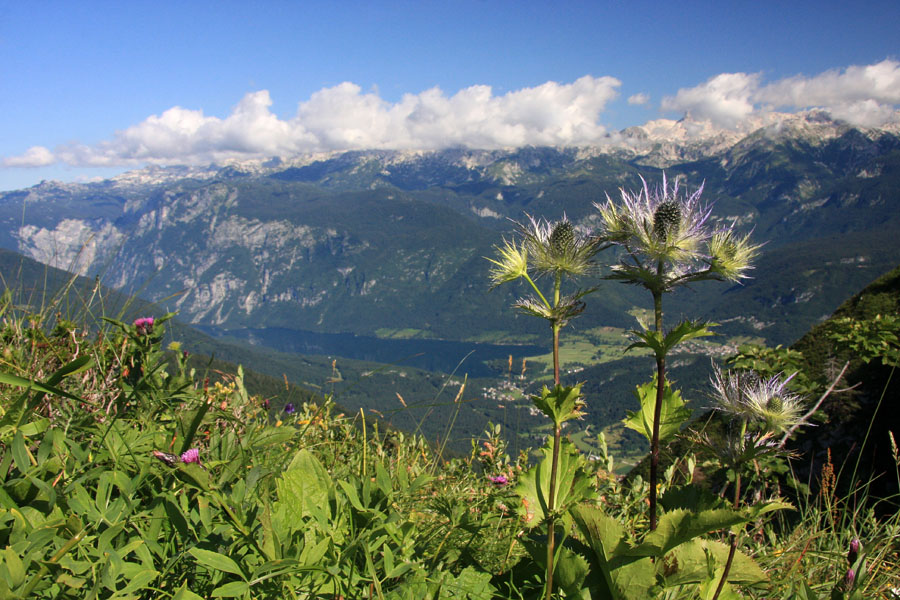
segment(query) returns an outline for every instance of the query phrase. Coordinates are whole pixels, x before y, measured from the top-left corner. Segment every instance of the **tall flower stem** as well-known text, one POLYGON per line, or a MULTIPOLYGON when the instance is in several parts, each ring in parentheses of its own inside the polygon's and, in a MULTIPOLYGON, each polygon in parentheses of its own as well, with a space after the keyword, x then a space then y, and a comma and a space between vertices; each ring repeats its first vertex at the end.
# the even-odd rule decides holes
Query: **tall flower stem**
MULTIPOLYGON (((717 600, 723 589, 732 565, 736 550, 738 538, 737 533, 732 532, 731 537, 731 543, 728 556, 723 571, 722 575, 712 599, 717 600)), ((736 470, 735 487, 735 492, 733 504, 733 508, 737 511, 740 507, 739 501, 741 488, 741 475, 740 470, 736 470)), ((746 431, 746 422, 742 430, 746 431)))
MULTIPOLYGON (((554 567, 555 539, 555 518, 554 514, 555 506, 556 485, 561 441, 561 423, 555 421, 551 473, 548 502, 549 516, 548 522, 547 571, 546 599, 550 600, 552 592, 554 567)), ((556 386, 560 386, 559 347, 559 336, 561 325, 558 320, 552 320, 551 325, 553 336, 553 348, 554 382, 556 386)), ((558 306, 560 297, 561 281, 561 276, 557 273, 554 284, 554 307, 558 306)))
POLYGON ((545 596, 547 600, 552 598, 555 549, 555 523, 561 497, 569 490, 558 483, 561 448, 561 426, 564 421, 581 416, 580 387, 564 388, 560 385, 560 332, 567 322, 585 310, 581 299, 597 289, 580 290, 563 298, 561 291, 563 277, 573 279, 593 271, 593 256, 603 247, 608 247, 598 237, 582 235, 564 216, 562 220, 554 222, 529 217, 528 222, 516 225, 523 241, 506 241, 497 248, 498 258, 487 258, 492 263, 491 276, 494 286, 524 278, 533 291, 532 295, 519 299, 513 306, 524 313, 545 319, 551 326, 554 388, 552 392, 545 385, 543 394, 532 397, 537 407, 553 420, 553 440, 550 479, 545 513, 548 532, 546 563, 545 596), (544 296, 531 274, 553 275, 552 294, 544 296))
MULTIPOLYGON (((665 387, 665 372, 666 364, 664 355, 658 354, 656 359, 657 365, 657 391, 654 412, 650 454, 650 502, 649 509, 650 531, 655 530, 657 526, 657 487, 658 477, 660 420, 665 387)), ((654 291, 653 296, 654 300, 655 328, 657 332, 662 332, 662 293, 654 291)), ((658 269, 662 270, 662 262, 658 269)))

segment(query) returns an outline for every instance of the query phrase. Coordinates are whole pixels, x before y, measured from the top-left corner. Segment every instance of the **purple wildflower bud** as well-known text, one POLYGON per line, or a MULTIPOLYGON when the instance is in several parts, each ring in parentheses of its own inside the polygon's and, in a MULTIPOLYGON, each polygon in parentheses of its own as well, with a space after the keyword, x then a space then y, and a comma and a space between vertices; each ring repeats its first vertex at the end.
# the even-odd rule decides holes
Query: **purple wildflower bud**
POLYGON ((196 448, 189 449, 181 455, 181 459, 183 463, 200 463, 199 458, 199 450, 196 448))
POLYGON ((491 482, 495 485, 499 486, 503 486, 507 484, 508 480, 506 476, 502 475, 498 475, 490 477, 491 482))
POLYGON ((848 561, 851 566, 857 561, 858 556, 861 546, 861 544, 858 538, 854 538, 850 541, 849 548, 848 557, 848 561))
POLYGON ((136 319, 133 323, 137 330, 138 334, 144 334, 149 333, 152 331, 154 323, 154 317, 144 317, 136 319))
POLYGON ((856 574, 853 568, 849 568, 845 576, 844 582, 847 589, 850 589, 853 585, 855 581, 856 574))
POLYGON ((286 414, 293 414, 295 411, 295 407, 292 403, 288 402, 290 403, 285 404, 283 410, 286 414))

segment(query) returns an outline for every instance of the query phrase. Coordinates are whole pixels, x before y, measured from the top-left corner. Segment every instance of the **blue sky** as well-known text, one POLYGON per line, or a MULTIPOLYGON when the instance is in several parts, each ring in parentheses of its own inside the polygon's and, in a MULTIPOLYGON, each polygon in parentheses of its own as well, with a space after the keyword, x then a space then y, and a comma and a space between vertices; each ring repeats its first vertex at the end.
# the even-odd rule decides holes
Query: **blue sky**
POLYGON ((900 2, 765 2, 552 2, 471 0, 400 2, 270 2, 192 1, 69 2, 0 0, 0 190, 17 189, 48 179, 73 181, 105 176, 149 163, 170 164, 369 147, 434 148, 449 145, 496 147, 525 144, 589 144, 605 134, 661 117, 678 118, 687 113, 721 127, 735 127, 766 110, 793 111, 820 106, 861 125, 880 125, 895 118, 900 102, 900 2))

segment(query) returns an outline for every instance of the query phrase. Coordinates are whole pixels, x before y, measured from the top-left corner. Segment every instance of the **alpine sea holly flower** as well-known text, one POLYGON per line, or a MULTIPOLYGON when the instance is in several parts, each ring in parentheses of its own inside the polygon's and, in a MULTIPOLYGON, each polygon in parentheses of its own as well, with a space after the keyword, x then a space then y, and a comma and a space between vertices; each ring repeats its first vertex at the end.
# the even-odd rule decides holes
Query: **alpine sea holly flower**
POLYGON ((528 254, 524 244, 520 245, 515 242, 510 242, 504 239, 504 243, 503 247, 497 247, 499 255, 499 260, 487 259, 495 266, 491 268, 490 275, 494 287, 504 283, 514 281, 527 275, 528 263, 528 254))
POLYGON ((716 366, 712 383, 716 404, 713 408, 735 418, 762 426, 765 430, 772 433, 787 431, 802 420, 802 402, 801 397, 786 390, 787 386, 794 374, 782 380, 780 374, 769 378, 764 378, 755 373, 736 373, 732 371, 723 372, 716 366))
POLYGON ((657 293, 669 292, 676 286, 707 279, 721 279, 735 281, 743 279, 760 247, 749 242, 749 236, 740 236, 730 227, 713 230, 709 224, 712 207, 702 203, 703 185, 691 194, 679 195, 679 185, 677 180, 671 188, 664 174, 662 185, 653 191, 642 178, 643 186, 634 193, 621 189, 621 202, 617 203, 608 197, 606 204, 595 204, 600 216, 599 239, 619 247, 625 252, 622 261, 614 267, 610 278, 640 284, 657 293))
POLYGON ((544 219, 535 219, 529 215, 527 223, 516 223, 523 240, 523 246, 529 256, 533 258, 534 268, 538 275, 544 274, 561 275, 576 277, 588 274, 595 268, 593 258, 600 249, 599 239, 587 236, 564 216, 560 221, 551 222, 544 219))

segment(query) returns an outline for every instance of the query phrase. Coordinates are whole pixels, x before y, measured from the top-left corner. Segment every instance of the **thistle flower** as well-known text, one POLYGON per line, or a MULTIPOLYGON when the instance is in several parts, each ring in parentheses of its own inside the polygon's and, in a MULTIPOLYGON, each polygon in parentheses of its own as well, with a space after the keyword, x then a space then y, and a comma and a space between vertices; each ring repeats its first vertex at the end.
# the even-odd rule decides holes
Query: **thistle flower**
POLYGON ((677 179, 671 189, 664 173, 662 185, 653 191, 642 178, 643 186, 634 193, 621 189, 621 200, 618 204, 608 197, 606 204, 594 204, 600 214, 601 224, 598 239, 621 247, 626 254, 609 277, 639 284, 655 292, 670 292, 675 286, 706 279, 723 279, 736 281, 743 277, 759 247, 749 243, 749 236, 738 236, 730 227, 712 231, 707 225, 712 207, 701 203, 703 185, 691 194, 679 196, 679 185, 677 179))
POLYGON ((513 305, 524 313, 546 319, 562 326, 571 318, 583 312, 585 305, 580 299, 597 288, 583 290, 569 296, 559 297, 559 288, 563 276, 576 277, 589 273, 594 267, 593 257, 601 248, 598 238, 590 238, 564 216, 562 220, 553 222, 529 216, 525 223, 515 223, 521 242, 504 240, 502 246, 496 247, 498 258, 486 258, 493 266, 490 272, 493 287, 522 278, 530 284, 534 294, 520 299, 513 305), (534 281, 543 274, 553 274, 555 282, 554 295, 545 296, 534 281))
POLYGON ((489 478, 491 482, 495 485, 499 487, 505 486, 508 482, 507 476, 502 475, 496 475, 498 476, 493 476, 489 478))
POLYGON ((181 461, 184 463, 200 463, 199 456, 199 450, 196 448, 191 448, 181 454, 181 461))
POLYGON ((133 323, 139 335, 149 334, 152 331, 154 323, 154 317, 144 317, 136 319, 133 323))
POLYGON ((582 313, 586 307, 585 303, 579 299, 592 292, 597 288, 592 288, 587 290, 582 290, 574 294, 561 297, 556 306, 548 306, 535 297, 526 297, 518 299, 512 306, 526 314, 543 318, 564 325, 572 318, 582 313))
POLYGON ((851 566, 857 561, 859 552, 861 547, 861 544, 858 538, 853 538, 849 544, 848 557, 848 561, 851 566))

